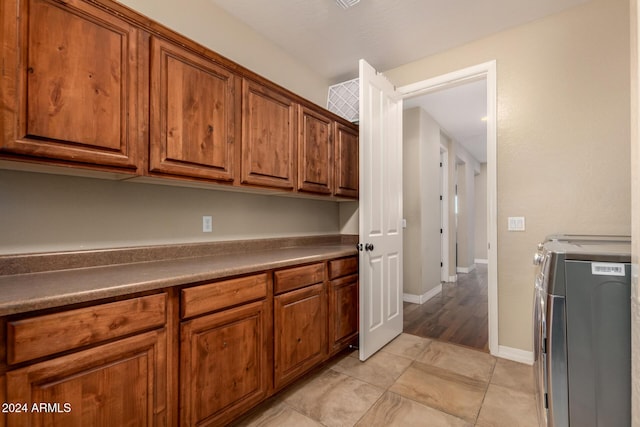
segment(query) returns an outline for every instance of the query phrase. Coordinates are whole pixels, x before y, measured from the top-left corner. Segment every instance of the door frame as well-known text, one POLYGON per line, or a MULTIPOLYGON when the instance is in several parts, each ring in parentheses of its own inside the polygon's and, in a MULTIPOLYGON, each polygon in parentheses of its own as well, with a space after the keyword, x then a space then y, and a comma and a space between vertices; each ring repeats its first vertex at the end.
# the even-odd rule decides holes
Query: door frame
POLYGON ((486 79, 487 95, 487 227, 488 252, 488 326, 489 350, 492 355, 497 355, 499 351, 498 308, 497 241, 497 120, 496 112, 497 102, 497 87, 496 60, 486 62, 442 75, 403 86, 396 89, 406 98, 426 94, 434 91, 481 79, 486 79))
MULTIPOLYGON (((441 282, 450 282, 451 278, 449 274, 449 204, 448 181, 448 147, 444 146, 441 142, 440 147, 440 192, 441 196, 440 207, 441 216, 440 220, 441 224, 440 242, 441 252, 440 256, 442 265, 440 271, 441 282)), ((443 135, 441 131, 441 141, 443 135)))

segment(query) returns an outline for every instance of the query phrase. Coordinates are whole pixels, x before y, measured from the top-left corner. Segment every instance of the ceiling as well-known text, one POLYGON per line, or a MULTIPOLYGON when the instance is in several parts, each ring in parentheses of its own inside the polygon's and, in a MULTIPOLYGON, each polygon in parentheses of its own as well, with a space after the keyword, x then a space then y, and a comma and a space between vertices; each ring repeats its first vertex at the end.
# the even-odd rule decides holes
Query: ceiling
POLYGON ((481 119, 487 115, 486 108, 487 99, 486 86, 486 78, 424 95, 404 100, 404 110, 418 106, 422 108, 430 114, 448 136, 460 143, 471 155, 481 163, 485 163, 487 159, 486 148, 486 122, 481 119))
MULTIPOLYGON (((364 58, 379 71, 385 71, 416 60, 531 21, 559 12, 590 0, 362 0, 351 8, 344 10, 332 0, 209 0, 214 3, 332 83, 337 83, 357 77, 359 59, 364 58)), ((461 143, 481 162, 486 161, 486 154, 473 148, 485 146, 486 124, 477 121, 487 113, 479 110, 486 105, 486 98, 480 98, 480 84, 470 87, 462 86, 421 97, 421 106, 440 123, 450 137, 461 143)), ((418 100, 404 100, 407 106, 413 105, 418 100)))

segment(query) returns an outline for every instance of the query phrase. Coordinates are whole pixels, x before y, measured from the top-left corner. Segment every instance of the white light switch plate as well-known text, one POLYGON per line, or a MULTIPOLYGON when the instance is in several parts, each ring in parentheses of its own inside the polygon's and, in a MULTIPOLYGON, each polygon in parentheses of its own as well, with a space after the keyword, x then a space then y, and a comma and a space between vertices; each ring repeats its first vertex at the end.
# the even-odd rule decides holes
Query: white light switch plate
POLYGON ((523 217, 508 217, 508 231, 525 231, 525 218, 523 217))

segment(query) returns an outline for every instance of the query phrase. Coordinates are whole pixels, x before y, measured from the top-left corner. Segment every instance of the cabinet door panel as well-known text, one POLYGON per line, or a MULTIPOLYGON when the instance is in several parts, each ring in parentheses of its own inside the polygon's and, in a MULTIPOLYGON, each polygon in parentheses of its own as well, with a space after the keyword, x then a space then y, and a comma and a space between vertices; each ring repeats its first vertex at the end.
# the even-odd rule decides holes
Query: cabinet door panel
POLYGON ((142 143, 140 105, 144 87, 138 79, 138 30, 120 19, 86 3, 80 2, 65 5, 49 0, 27 0, 16 5, 16 0, 6 0, 3 10, 3 35, 6 51, 4 69, 17 71, 13 76, 5 75, 2 80, 3 114, 3 140, 0 144, 0 151, 75 162, 128 168, 135 170, 138 166, 138 145, 142 143), (12 15, 17 10, 19 18, 12 15))
POLYGON ((220 425, 248 409, 267 396, 269 386, 269 341, 270 327, 267 302, 262 301, 184 322, 181 327, 181 410, 181 418, 183 425, 220 425))
POLYGON ((325 358, 327 341, 326 298, 323 283, 301 289, 285 293, 274 298, 275 362, 275 388, 280 388, 289 383, 320 362, 325 358))
POLYGON ((280 93, 246 79, 243 81, 242 142, 242 183, 290 189, 294 188, 295 170, 295 105, 293 101, 280 93))
POLYGON ((13 402, 25 402, 30 410, 27 414, 9 414, 8 426, 58 426, 62 427, 77 426, 143 426, 166 425, 167 403, 166 334, 163 330, 145 333, 88 350, 53 359, 7 373, 7 400, 13 402), (32 411, 32 404, 51 403, 53 411, 32 411))
POLYGON ((330 282, 329 289, 329 334, 330 352, 335 353, 343 348, 353 340, 358 333, 358 325, 359 317, 358 306, 359 302, 358 275, 352 275, 330 282))
POLYGON ((189 52, 178 46, 160 39, 152 38, 151 43, 152 54, 151 65, 151 128, 150 171, 227 181, 233 181, 235 168, 236 123, 239 102, 236 98, 236 75, 209 60, 189 52))
POLYGON ((359 136, 358 131, 338 123, 336 125, 335 148, 336 157, 335 172, 335 195, 358 198, 359 190, 359 136))
POLYGON ((299 112, 298 135, 298 190, 322 194, 331 194, 333 187, 333 121, 317 111, 301 106, 299 112))

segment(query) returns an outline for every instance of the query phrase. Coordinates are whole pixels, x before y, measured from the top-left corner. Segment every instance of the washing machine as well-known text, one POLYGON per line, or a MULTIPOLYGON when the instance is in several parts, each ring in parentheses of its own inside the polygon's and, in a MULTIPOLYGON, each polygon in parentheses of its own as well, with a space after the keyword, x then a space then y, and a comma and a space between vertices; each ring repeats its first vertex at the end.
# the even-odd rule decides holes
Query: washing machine
POLYGON ((536 267, 534 306, 534 365, 538 414, 541 425, 555 427, 628 427, 631 423, 631 254, 630 236, 561 235, 548 236, 539 246, 533 260, 536 267))

